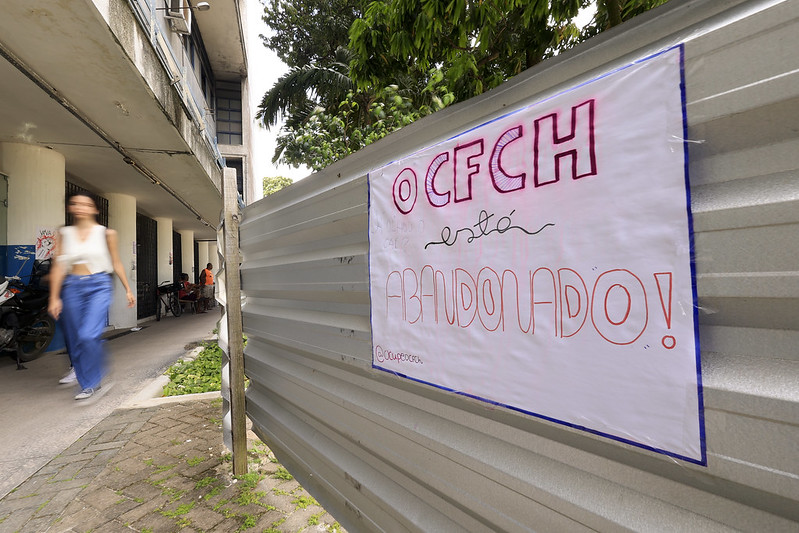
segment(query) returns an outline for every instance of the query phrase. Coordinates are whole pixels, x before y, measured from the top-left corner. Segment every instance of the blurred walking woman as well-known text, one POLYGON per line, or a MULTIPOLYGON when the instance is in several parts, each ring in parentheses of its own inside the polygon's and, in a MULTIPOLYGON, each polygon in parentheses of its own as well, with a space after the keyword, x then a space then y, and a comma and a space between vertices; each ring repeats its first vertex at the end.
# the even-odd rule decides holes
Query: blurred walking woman
POLYGON ((118 252, 118 239, 116 231, 108 229, 95 221, 99 211, 92 197, 78 193, 69 198, 67 208, 73 219, 73 225, 60 228, 57 234, 54 252, 55 260, 51 269, 51 290, 48 310, 55 319, 61 318, 66 340, 81 392, 75 396, 76 400, 89 399, 100 387, 105 370, 106 356, 101 335, 106 324, 106 319, 112 296, 112 272, 116 273, 125 289, 129 308, 135 306, 135 298, 129 286, 118 252))

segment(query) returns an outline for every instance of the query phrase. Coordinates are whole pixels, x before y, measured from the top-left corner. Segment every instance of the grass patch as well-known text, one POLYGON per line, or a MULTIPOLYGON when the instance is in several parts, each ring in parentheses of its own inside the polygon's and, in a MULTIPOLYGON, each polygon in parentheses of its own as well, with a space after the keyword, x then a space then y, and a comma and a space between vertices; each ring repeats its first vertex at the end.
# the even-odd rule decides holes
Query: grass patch
POLYGON ((255 488, 262 478, 261 474, 254 472, 250 472, 239 476, 234 476, 240 483, 241 481, 242 490, 250 490, 255 488))
POLYGON ((230 499, 224 499, 220 501, 213 507, 214 512, 219 512, 220 509, 229 503, 230 499))
POLYGON ((176 518, 189 513, 196 503, 194 502, 189 503, 178 506, 175 510, 171 511, 162 511, 161 514, 166 517, 171 518, 176 518))
POLYGON ((203 488, 211 485, 217 482, 216 478, 212 477, 206 477, 196 482, 195 487, 196 489, 203 488))
POLYGON ((318 505, 318 502, 314 498, 310 496, 300 495, 291 501, 297 506, 294 508, 299 508, 304 509, 312 505, 318 505))
POLYGON ((252 492, 254 491, 246 491, 240 493, 236 501, 237 505, 244 506, 252 504, 258 505, 262 507, 266 507, 266 505, 262 503, 261 499, 267 495, 265 491, 252 492))
POLYGON ((239 531, 243 531, 247 529, 250 529, 256 526, 257 520, 255 516, 247 514, 244 515, 244 520, 238 530, 239 531))
POLYGON ((282 518, 272 523, 270 527, 268 529, 264 530, 264 533, 281 533, 278 527, 283 524, 286 520, 286 518, 282 518))
POLYGON ((294 480, 293 476, 282 466, 279 466, 274 474, 271 476, 276 479, 289 480, 294 480))
POLYGON ((170 498, 170 502, 175 502, 179 500, 186 491, 168 487, 162 488, 162 495, 168 496, 170 498))
POLYGON ((192 467, 200 464, 206 460, 206 458, 201 456, 196 456, 187 460, 187 464, 192 467))
POLYGON ((216 341, 208 341, 203 343, 203 349, 193 361, 178 361, 166 371, 170 381, 164 388, 163 396, 173 396, 217 391, 221 390, 221 378, 222 350, 216 341))
POLYGON ((221 493, 224 488, 222 485, 217 485, 208 493, 203 496, 204 500, 209 500, 220 493, 221 493))

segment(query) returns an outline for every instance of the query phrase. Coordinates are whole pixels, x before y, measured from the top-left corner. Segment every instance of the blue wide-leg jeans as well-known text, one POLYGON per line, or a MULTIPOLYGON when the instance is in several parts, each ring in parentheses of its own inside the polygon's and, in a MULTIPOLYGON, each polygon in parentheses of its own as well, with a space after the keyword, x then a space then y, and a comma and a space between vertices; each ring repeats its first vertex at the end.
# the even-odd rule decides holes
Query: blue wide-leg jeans
POLYGON ((66 276, 61 292, 62 306, 61 318, 63 322, 65 337, 78 382, 82 389, 98 388, 105 372, 106 362, 106 354, 101 336, 105 327, 113 290, 111 274, 102 272, 96 274, 83 276, 73 275, 66 276))

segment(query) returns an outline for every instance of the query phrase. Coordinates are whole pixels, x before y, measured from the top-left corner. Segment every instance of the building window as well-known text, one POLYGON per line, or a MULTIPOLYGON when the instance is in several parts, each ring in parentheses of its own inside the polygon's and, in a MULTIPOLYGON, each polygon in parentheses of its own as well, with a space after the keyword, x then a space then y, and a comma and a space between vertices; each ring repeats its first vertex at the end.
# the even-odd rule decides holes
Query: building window
POLYGON ((218 144, 239 145, 243 144, 242 137, 242 108, 241 85, 239 82, 230 82, 218 81, 216 84, 216 100, 217 140, 218 144))
POLYGON ((236 158, 226 157, 226 167, 235 169, 236 173, 236 177, 237 189, 243 200, 244 199, 243 174, 243 160, 236 158))

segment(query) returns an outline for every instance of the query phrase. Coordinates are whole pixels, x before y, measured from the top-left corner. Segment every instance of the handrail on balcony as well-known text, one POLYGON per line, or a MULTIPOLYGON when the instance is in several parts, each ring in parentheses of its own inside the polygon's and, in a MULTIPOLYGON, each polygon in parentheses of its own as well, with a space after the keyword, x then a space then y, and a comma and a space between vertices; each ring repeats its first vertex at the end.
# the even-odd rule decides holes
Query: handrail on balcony
POLYGON ((221 155, 215 135, 216 126, 206 109, 206 104, 204 96, 197 97, 184 67, 182 67, 168 38, 168 34, 162 27, 160 22, 156 17, 155 0, 128 0, 139 23, 146 31, 156 53, 170 78, 172 84, 180 96, 189 114, 196 123, 206 142, 211 149, 216 159, 217 165, 224 164, 224 159, 221 155))

